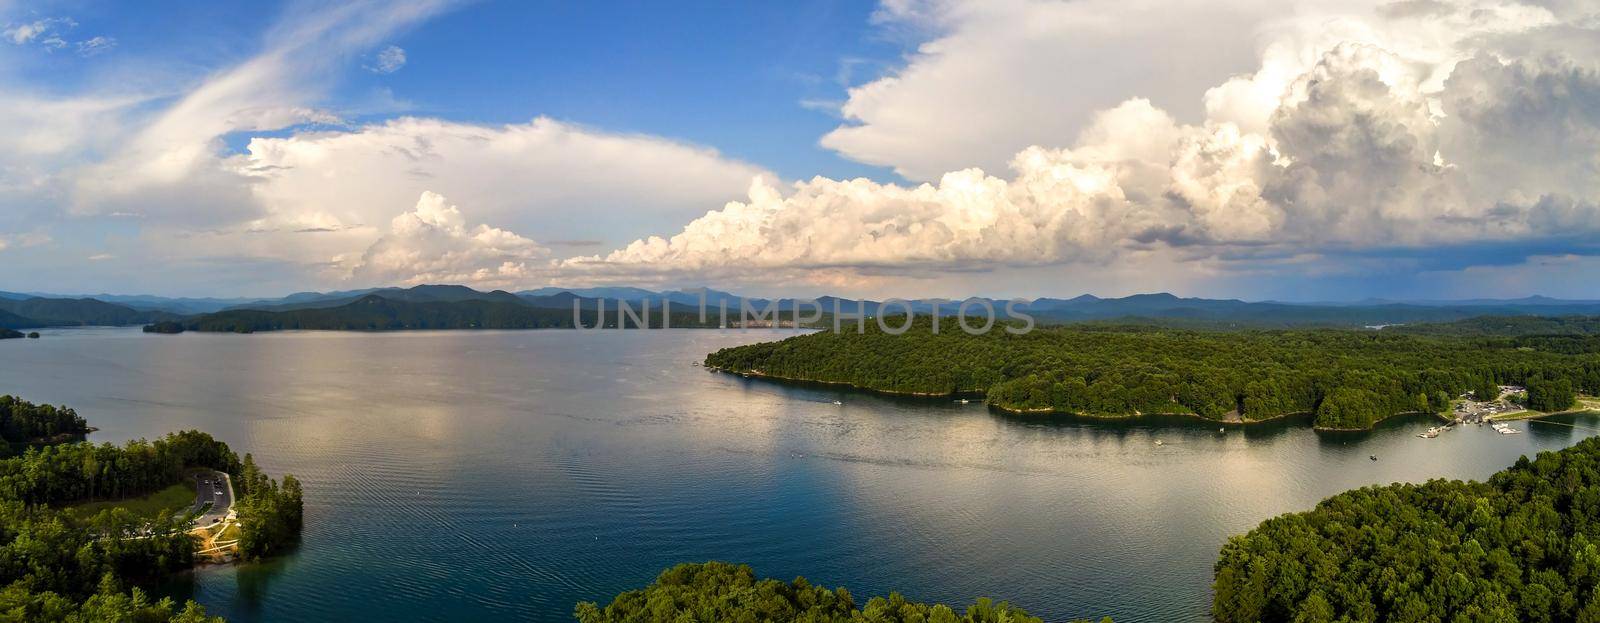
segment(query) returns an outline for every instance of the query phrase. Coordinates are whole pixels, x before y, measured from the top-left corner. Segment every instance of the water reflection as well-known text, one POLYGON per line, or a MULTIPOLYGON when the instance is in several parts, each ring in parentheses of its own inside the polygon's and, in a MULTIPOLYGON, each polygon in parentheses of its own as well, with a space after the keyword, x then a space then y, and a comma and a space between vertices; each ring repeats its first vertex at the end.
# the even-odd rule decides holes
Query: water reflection
POLYGON ((102 430, 91 439, 117 441, 185 428, 210 430, 275 473, 292 472, 306 484, 308 529, 296 555, 258 566, 203 569, 178 588, 234 620, 569 620, 573 603, 641 585, 671 563, 716 558, 750 562, 763 574, 849 586, 858 597, 898 590, 916 598, 963 602, 981 594, 1008 598, 1052 620, 1109 613, 1120 622, 1207 620, 1211 563, 1224 539, 1276 514, 1308 508, 1328 495, 1362 485, 1434 478, 1482 478, 1526 454, 1566 446, 1597 431, 1594 416, 1564 416, 1547 423, 1518 423, 1521 436, 1467 426, 1424 441, 1414 435, 1434 423, 1426 417, 1394 419, 1370 433, 1313 433, 1308 416, 1218 430, 1217 424, 1181 417, 1117 420, 1010 416, 946 399, 877 396, 830 386, 789 386, 712 372, 689 364, 717 348, 789 335, 757 332, 668 331, 576 333, 567 331, 148 336, 124 330, 58 330, 0 359, 0 390, 75 407, 102 430))

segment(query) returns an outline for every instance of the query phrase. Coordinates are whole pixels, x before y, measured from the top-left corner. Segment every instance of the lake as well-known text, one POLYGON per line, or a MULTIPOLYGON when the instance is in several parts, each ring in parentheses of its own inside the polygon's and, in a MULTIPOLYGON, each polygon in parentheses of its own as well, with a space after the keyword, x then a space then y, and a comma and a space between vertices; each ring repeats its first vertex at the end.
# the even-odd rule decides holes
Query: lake
POLYGON ((288 471, 305 481, 307 525, 296 554, 260 565, 204 568, 168 591, 193 598, 233 621, 353 620, 486 620, 570 621, 573 605, 642 586, 674 562, 716 559, 750 563, 759 575, 849 587, 858 600, 896 590, 912 598, 964 605, 977 595, 1009 600, 1048 620, 1111 614, 1120 623, 1209 620, 1211 564, 1225 539, 1279 513, 1306 509, 1331 494, 1369 484, 1444 478, 1482 479, 1525 454, 1566 447, 1600 429, 1589 414, 1547 423, 1514 423, 1525 434, 1501 435, 1477 426, 1419 440, 1427 418, 1396 419, 1367 434, 1318 434, 1302 420, 1228 429, 1184 419, 1132 423, 1017 419, 946 399, 889 398, 823 387, 795 387, 715 373, 692 364, 714 349, 792 335, 769 331, 573 331, 149 335, 122 328, 48 330, 42 339, 0 341, 0 392, 74 407, 99 429, 90 440, 118 442, 193 427, 213 433, 278 476, 288 471))

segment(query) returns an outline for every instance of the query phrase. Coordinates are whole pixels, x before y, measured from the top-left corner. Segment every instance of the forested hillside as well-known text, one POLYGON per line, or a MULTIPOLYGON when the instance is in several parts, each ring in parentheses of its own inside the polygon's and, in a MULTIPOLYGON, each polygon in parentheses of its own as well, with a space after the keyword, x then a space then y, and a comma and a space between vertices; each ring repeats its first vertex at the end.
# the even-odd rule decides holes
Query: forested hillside
POLYGON ((1043 623, 1040 619, 1006 603, 979 599, 961 614, 946 605, 912 602, 897 594, 874 598, 859 606, 847 588, 829 589, 811 584, 801 577, 790 583, 772 579, 757 579, 749 566, 715 562, 701 564, 682 564, 663 571, 649 587, 620 594, 604 607, 588 602, 578 604, 575 614, 580 623, 719 623, 729 621, 803 621, 815 623, 1043 623))
POLYGON ((706 365, 725 370, 795 380, 841 383, 878 391, 939 395, 984 394, 991 405, 1006 410, 1121 417, 1155 413, 1181 413, 1219 420, 1235 416, 1247 422, 1293 413, 1316 413, 1316 426, 1333 429, 1362 429, 1399 412, 1443 412, 1451 398, 1484 383, 1523 384, 1534 378, 1565 381, 1572 392, 1600 393, 1600 345, 1560 340, 1415 335, 1365 330, 1196 331, 1146 326, 1077 326, 1042 328, 1016 336, 998 328, 978 337, 960 331, 948 317, 936 335, 925 318, 903 335, 889 335, 870 322, 865 332, 822 332, 779 341, 725 349, 707 356, 706 365))
POLYGON ((1399 325, 1387 327, 1383 331, 1418 335, 1459 336, 1537 337, 1546 336, 1591 336, 1600 335, 1600 316, 1482 316, 1451 322, 1410 325, 1399 325))
POLYGON ((174 314, 159 311, 139 310, 127 306, 109 303, 93 299, 78 299, 34 297, 20 300, 0 298, 0 311, 6 312, 6 316, 0 316, 0 326, 9 326, 13 328, 51 326, 93 325, 100 326, 118 326, 144 323, 159 320, 175 318, 174 314))
MULTIPOLYGON (((571 309, 535 307, 519 301, 471 300, 417 302, 392 300, 374 294, 364 296, 354 302, 335 307, 288 310, 284 311, 232 310, 203 315, 182 321, 181 326, 185 330, 242 333, 279 330, 335 330, 368 331, 447 329, 510 329, 573 328, 573 313, 571 309)), ((670 325, 677 327, 699 326, 697 313, 673 311, 670 325)), ((614 328, 618 326, 615 306, 608 306, 604 318, 605 326, 614 328)), ((581 316, 586 328, 595 326, 595 311, 584 311, 581 316)), ((662 316, 658 308, 650 311, 650 326, 662 326, 662 316)), ((636 322, 625 316, 625 327, 637 327, 636 322)), ((635 303, 633 313, 643 316, 643 309, 635 303)))
POLYGON ((1590 622, 1600 620, 1600 439, 1591 438, 1563 451, 1542 453, 1531 463, 1525 457, 1485 483, 1435 480, 1422 485, 1404 484, 1368 487, 1343 493, 1321 502, 1314 510, 1277 517, 1226 543, 1215 567, 1214 616, 1221 623, 1293 621, 1489 621, 1590 622))

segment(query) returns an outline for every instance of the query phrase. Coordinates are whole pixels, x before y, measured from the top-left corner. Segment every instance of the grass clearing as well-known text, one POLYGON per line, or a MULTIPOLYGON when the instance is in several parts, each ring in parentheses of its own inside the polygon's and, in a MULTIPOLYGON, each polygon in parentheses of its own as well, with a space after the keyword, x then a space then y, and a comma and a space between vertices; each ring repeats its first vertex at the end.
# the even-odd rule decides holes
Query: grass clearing
POLYGON ((191 507, 196 497, 195 485, 192 480, 186 480, 182 483, 173 485, 143 497, 120 500, 99 500, 77 504, 66 507, 65 511, 79 518, 86 518, 108 509, 122 507, 141 517, 156 517, 164 510, 181 511, 191 507))

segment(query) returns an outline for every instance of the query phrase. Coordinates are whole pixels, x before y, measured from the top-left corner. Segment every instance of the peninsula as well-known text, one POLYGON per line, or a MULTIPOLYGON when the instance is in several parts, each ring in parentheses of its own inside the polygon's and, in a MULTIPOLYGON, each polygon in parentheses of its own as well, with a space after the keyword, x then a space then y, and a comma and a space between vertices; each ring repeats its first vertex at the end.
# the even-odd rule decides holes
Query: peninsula
POLYGON ((971 336, 947 319, 941 332, 933 333, 930 319, 919 317, 908 332, 893 336, 869 322, 864 331, 823 332, 717 351, 704 359, 708 368, 776 380, 841 384, 875 392, 932 396, 983 396, 990 407, 1008 412, 1123 418, 1152 414, 1184 414, 1224 423, 1258 422, 1301 413, 1314 414, 1314 426, 1329 430, 1362 430, 1399 413, 1446 413, 1456 397, 1483 386, 1528 386, 1532 405, 1573 405, 1576 393, 1600 394, 1600 343, 1593 334, 1600 316, 1559 321, 1501 323, 1534 328, 1534 332, 1484 330, 1493 321, 1474 320, 1408 329, 1195 330, 1146 325, 1087 324, 1041 328, 1018 336, 999 329, 971 336), (1567 331, 1555 331, 1550 324, 1559 322, 1567 331))

